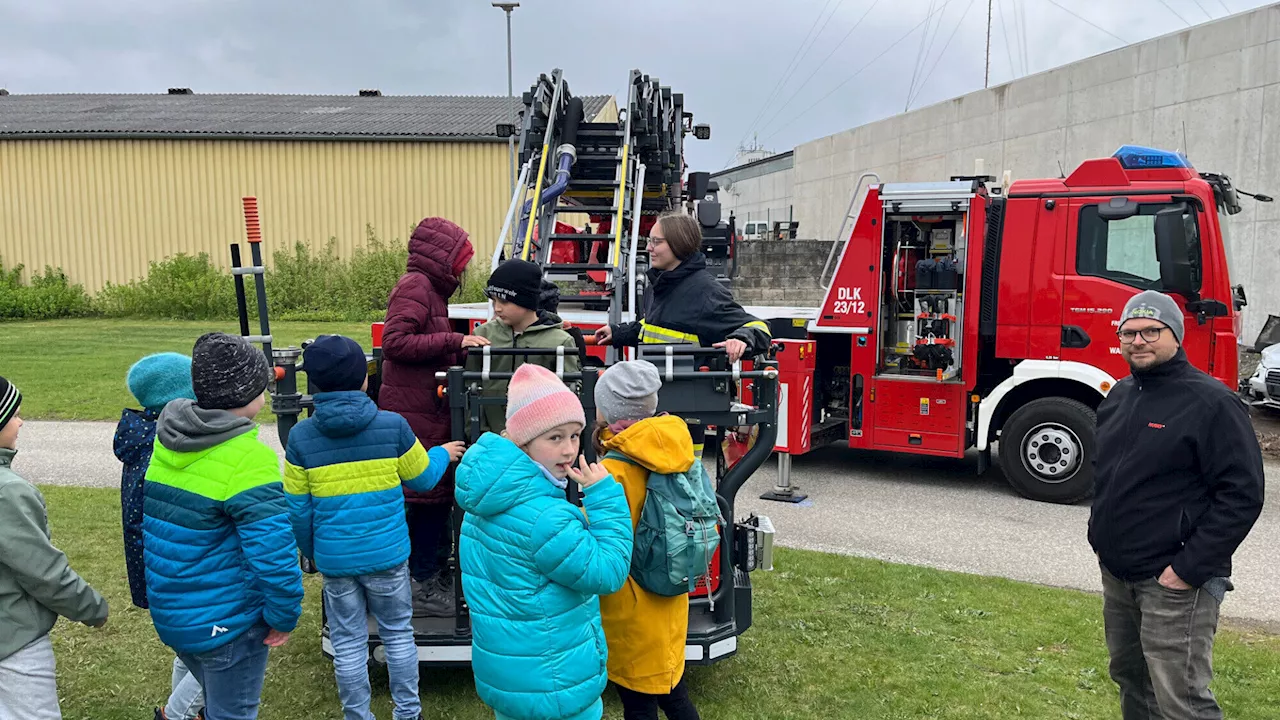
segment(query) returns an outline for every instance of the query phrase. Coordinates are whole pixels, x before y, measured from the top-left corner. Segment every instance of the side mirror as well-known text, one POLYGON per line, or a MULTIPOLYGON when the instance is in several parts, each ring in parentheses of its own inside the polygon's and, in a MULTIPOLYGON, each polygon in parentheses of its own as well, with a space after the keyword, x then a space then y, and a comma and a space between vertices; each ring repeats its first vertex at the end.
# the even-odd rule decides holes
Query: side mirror
POLYGON ((1195 296, 1198 290, 1194 283, 1188 243, 1187 210, 1185 204, 1158 211, 1155 216, 1155 227, 1156 253, 1159 264, 1162 287, 1165 292, 1175 292, 1188 296, 1195 296))

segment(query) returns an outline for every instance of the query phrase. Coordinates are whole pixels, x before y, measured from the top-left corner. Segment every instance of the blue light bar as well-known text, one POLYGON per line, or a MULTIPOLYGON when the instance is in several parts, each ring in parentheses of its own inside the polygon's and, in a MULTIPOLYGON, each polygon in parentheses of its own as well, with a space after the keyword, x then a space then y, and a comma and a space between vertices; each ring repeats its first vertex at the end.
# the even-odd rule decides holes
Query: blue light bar
POLYGON ((1185 155, 1179 152, 1175 152, 1134 145, 1126 145, 1119 148, 1112 157, 1117 158, 1125 169, 1132 170, 1170 168, 1188 168, 1192 167, 1185 155))

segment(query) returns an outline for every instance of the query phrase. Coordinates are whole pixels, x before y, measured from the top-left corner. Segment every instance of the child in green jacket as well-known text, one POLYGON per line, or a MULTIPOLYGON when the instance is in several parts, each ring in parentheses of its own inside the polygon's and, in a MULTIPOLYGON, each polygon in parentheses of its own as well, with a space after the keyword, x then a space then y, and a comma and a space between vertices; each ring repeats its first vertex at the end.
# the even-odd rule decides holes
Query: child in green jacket
POLYGON ((97 628, 107 622, 108 606, 103 597, 69 567, 66 556, 52 544, 44 500, 38 489, 11 470, 22 421, 19 414, 22 396, 16 387, 0 376, 0 718, 22 718, 26 720, 57 720, 61 717, 56 686, 54 654, 49 634, 59 616, 97 628))
MULTIPOLYGON (((536 263, 513 259, 502 263, 491 274, 485 292, 493 303, 495 317, 475 329, 474 334, 489 340, 493 349, 508 348, 563 349, 563 358, 553 355, 496 355, 490 359, 489 370, 494 373, 513 373, 521 364, 531 363, 562 374, 579 373, 581 365, 578 345, 558 317, 540 311, 539 299, 542 294, 543 280, 542 270, 536 263)), ((483 408, 483 430, 501 434, 506 424, 505 409, 500 405, 489 405, 483 408)), ((483 397, 506 397, 508 380, 489 380, 482 383, 483 397)), ((470 354, 465 362, 467 371, 483 370, 483 357, 470 354)))

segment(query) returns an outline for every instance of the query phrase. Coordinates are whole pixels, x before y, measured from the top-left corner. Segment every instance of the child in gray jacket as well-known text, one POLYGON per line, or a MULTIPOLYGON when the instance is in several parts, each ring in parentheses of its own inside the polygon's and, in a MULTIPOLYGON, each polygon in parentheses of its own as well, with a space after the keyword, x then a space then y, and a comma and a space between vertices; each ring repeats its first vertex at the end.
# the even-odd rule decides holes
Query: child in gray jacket
POLYGON ((107 622, 108 608, 105 599, 70 568, 65 555, 51 544, 46 509, 41 492, 11 469, 22 421, 19 415, 22 396, 16 387, 0 376, 0 627, 6 630, 0 634, 0 720, 59 720, 61 716, 56 686, 55 662, 49 633, 60 616, 98 628, 107 622))

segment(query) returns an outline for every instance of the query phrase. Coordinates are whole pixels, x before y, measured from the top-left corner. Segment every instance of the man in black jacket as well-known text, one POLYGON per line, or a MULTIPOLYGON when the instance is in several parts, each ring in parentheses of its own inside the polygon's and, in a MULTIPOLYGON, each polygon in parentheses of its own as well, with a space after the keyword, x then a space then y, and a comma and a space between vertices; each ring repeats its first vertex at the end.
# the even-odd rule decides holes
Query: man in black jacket
POLYGON ((1231 586, 1231 556, 1249 532, 1262 510, 1264 477, 1261 452, 1245 406, 1228 387, 1192 366, 1181 347, 1184 315, 1170 296, 1148 290, 1133 297, 1124 308, 1118 333, 1122 352, 1133 374, 1118 383, 1098 409, 1096 489, 1087 537, 1100 560, 1104 592, 1104 618, 1111 676, 1119 686, 1124 720, 1223 717, 1209 686, 1212 674, 1212 647, 1222 600, 1231 586))

